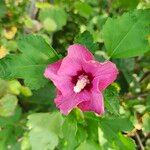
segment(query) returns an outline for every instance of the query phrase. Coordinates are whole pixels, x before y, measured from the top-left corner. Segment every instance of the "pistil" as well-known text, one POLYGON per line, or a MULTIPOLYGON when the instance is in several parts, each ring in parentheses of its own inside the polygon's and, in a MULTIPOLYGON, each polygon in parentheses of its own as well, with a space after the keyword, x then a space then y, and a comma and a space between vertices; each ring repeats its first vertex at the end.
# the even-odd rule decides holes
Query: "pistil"
POLYGON ((86 85, 90 83, 89 78, 88 80, 88 76, 84 75, 83 75, 79 76, 79 77, 75 86, 74 87, 74 92, 77 93, 81 92, 85 87, 86 85))

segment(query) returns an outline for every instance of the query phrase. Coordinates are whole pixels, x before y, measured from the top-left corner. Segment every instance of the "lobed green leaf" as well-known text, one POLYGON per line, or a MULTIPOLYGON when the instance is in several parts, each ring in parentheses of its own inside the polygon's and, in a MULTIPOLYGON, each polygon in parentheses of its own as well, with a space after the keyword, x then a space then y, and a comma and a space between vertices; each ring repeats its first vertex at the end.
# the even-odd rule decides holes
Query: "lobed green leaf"
POLYGON ((121 16, 117 18, 109 18, 106 22, 103 28, 103 34, 104 42, 106 49, 107 52, 110 57, 117 58, 121 58, 138 56, 142 55, 146 52, 150 50, 150 47, 148 41, 148 36, 150 33, 150 27, 149 29, 150 23, 150 10, 148 9, 146 10, 134 10, 136 11, 126 13, 121 16))

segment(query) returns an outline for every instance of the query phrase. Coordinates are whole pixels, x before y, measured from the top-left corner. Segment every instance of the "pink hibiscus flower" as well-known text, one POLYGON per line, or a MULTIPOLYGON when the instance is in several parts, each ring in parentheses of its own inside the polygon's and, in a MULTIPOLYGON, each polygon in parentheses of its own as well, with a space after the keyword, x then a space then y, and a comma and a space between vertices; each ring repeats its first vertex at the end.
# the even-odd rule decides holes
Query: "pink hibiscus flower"
POLYGON ((67 115, 73 108, 77 107, 81 109, 83 111, 93 111, 98 114, 102 114, 104 111, 104 103, 103 98, 102 91, 116 79, 118 72, 118 71, 115 64, 109 61, 102 63, 100 63, 94 59, 94 57, 90 51, 86 48, 84 46, 77 44, 73 44, 75 45, 71 45, 68 49, 68 55, 64 58, 52 64, 48 65, 44 73, 45 77, 51 80, 57 88, 57 96, 54 101, 55 101, 56 105, 60 110, 63 114, 67 115))

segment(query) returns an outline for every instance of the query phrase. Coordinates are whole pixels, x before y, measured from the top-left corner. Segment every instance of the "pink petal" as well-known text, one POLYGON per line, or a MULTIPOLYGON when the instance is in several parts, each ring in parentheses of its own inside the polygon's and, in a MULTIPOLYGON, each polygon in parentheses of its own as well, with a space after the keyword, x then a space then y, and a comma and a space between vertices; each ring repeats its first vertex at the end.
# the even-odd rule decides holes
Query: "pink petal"
POLYGON ((68 54, 63 60, 58 72, 59 75, 65 75, 72 76, 76 75, 77 72, 81 70, 82 70, 82 62, 85 61, 93 60, 94 58, 92 54, 88 49, 83 46, 78 44, 73 44, 75 45, 71 45, 68 49, 68 54))
POLYGON ((62 60, 60 60, 52 64, 48 65, 48 66, 45 71, 44 74, 45 77, 51 80, 52 80, 52 81, 56 87, 60 90, 63 95, 67 95, 68 93, 72 92, 73 88, 74 85, 73 85, 71 81, 71 77, 65 76, 59 76, 57 73, 61 65, 62 60))
POLYGON ((57 73, 61 65, 62 61, 63 60, 60 60, 56 62, 47 66, 46 70, 45 68, 44 76, 49 79, 52 80, 54 80, 58 78, 57 73))
POLYGON ((81 63, 77 60, 71 58, 70 59, 67 55, 63 60, 58 72, 58 74, 62 76, 63 75, 64 76, 68 75, 66 76, 72 76, 76 75, 76 74, 79 70, 83 70, 82 69, 81 63))
POLYGON ((90 99, 89 93, 87 92, 82 92, 78 94, 76 94, 73 92, 71 93, 69 93, 71 94, 66 96, 60 95, 55 99, 55 101, 56 105, 64 115, 67 115, 73 108, 77 107, 78 104, 84 101, 86 101, 90 99))
POLYGON ((94 91, 92 91, 91 93, 91 97, 90 95, 91 99, 89 101, 85 101, 79 104, 78 107, 83 111, 92 111, 98 114, 103 114, 104 112, 104 106, 103 97, 102 93, 94 91))
POLYGON ((93 85, 97 86, 97 88, 101 91, 103 90, 113 82, 115 81, 113 80, 116 80, 118 74, 118 70, 115 64, 109 61, 102 63, 100 63, 96 61, 92 60, 93 61, 84 62, 84 65, 83 65, 86 72, 90 72, 94 76, 93 85))
POLYGON ((94 57, 90 51, 85 47, 79 44, 75 44, 70 46, 69 45, 68 52, 68 57, 70 58, 84 60, 89 61, 90 60, 94 60, 94 57))

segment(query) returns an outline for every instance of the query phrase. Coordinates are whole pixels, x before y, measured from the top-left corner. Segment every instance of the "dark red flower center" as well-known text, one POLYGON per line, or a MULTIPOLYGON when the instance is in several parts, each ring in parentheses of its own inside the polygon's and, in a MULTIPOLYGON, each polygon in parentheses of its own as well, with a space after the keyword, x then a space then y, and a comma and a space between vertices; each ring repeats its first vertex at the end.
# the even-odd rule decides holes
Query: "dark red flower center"
POLYGON ((74 92, 77 93, 78 93, 83 90, 88 90, 89 91, 92 87, 93 86, 92 83, 93 77, 91 73, 88 73, 83 70, 79 71, 78 71, 76 75, 72 77, 72 82, 74 85, 74 92))

